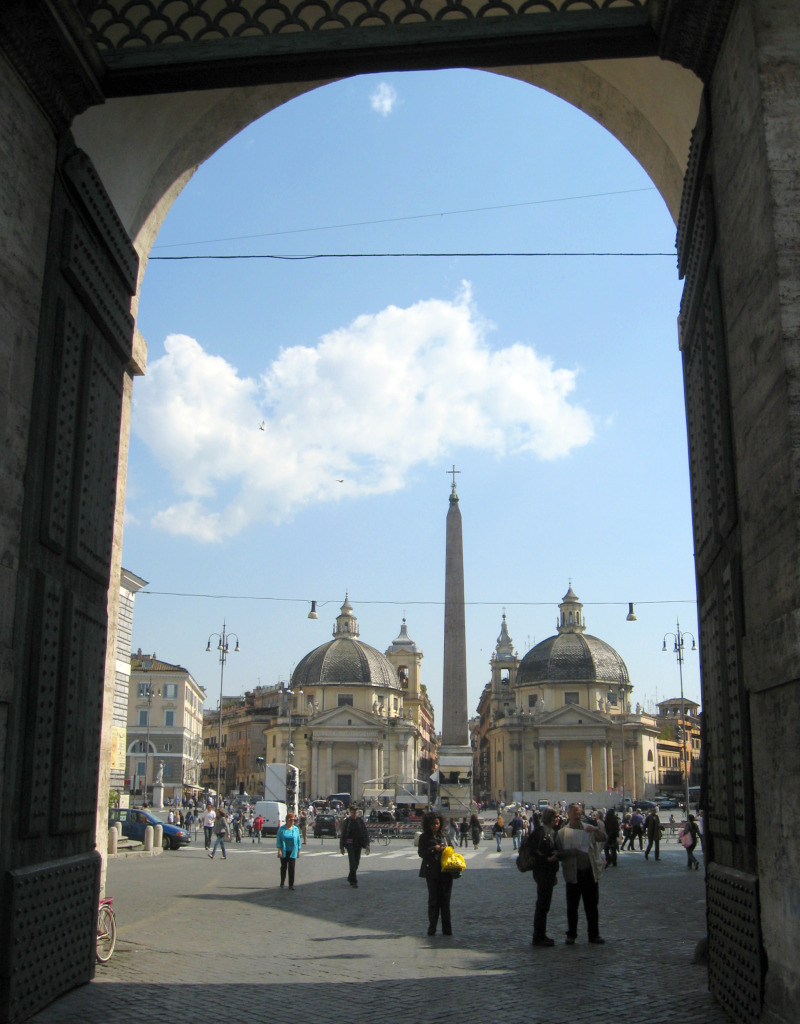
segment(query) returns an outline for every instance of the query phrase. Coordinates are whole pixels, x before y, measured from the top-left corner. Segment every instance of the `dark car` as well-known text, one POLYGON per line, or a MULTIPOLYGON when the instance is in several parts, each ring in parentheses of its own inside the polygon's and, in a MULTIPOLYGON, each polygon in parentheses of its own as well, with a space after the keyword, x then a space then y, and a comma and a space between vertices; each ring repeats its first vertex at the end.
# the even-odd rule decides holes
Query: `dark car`
POLYGON ((656 803, 660 809, 670 809, 679 807, 678 801, 670 797, 656 797, 656 803))
POLYGON ((110 828, 115 821, 120 821, 122 825, 122 836, 135 841, 144 842, 145 830, 149 824, 154 828, 160 824, 163 829, 162 846, 163 850, 176 850, 191 842, 191 836, 189 832, 177 826, 162 821, 146 811, 132 808, 126 809, 113 808, 109 812, 108 823, 110 828))
POLYGON ((329 814, 318 814, 314 820, 313 831, 314 838, 319 838, 325 836, 330 836, 336 838, 338 835, 338 821, 335 815, 329 814))
POLYGON ((653 801, 647 800, 637 800, 633 806, 641 811, 645 811, 649 810, 654 807, 658 808, 658 804, 653 801))

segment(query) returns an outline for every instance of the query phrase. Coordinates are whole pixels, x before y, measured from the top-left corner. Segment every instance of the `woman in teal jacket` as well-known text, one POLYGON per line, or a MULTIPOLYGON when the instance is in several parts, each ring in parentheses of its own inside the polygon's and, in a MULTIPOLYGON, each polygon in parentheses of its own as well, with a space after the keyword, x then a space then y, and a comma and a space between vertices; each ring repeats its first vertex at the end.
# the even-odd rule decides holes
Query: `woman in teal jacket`
POLYGON ((295 863, 300 851, 301 840, 300 831, 294 823, 294 816, 293 812, 287 812, 285 824, 279 827, 276 837, 276 842, 280 864, 280 888, 284 887, 288 869, 289 889, 294 890, 295 863))

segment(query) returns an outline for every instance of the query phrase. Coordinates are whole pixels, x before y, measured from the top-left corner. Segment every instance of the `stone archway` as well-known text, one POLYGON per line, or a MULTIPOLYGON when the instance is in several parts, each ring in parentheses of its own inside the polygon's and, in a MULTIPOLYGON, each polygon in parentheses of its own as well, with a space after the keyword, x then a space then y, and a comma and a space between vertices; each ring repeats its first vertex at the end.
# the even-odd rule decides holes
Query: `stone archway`
POLYGON ((355 30, 350 48, 311 32, 291 46, 279 38, 227 40, 217 57, 208 40, 191 39, 147 57, 106 51, 86 29, 86 10, 115 8, 60 0, 12 1, 0 13, 0 82, 6 100, 0 124, 0 167, 6 198, 0 273, 3 321, 0 405, 5 432, 2 496, 0 718, 3 768, 0 855, 5 895, 0 922, 6 952, 0 963, 0 1020, 22 1020, 49 999, 91 977, 95 901, 102 867, 94 846, 106 628, 115 611, 106 594, 120 567, 111 540, 119 534, 127 409, 133 374, 142 368, 142 339, 131 342, 142 266, 166 210, 196 165, 251 119, 318 83, 363 70, 464 65, 494 69, 542 86, 587 111, 608 127, 646 167, 677 220, 680 270, 686 281, 679 321, 684 364, 702 648, 709 847, 709 976, 713 991, 739 1020, 793 1020, 800 977, 793 953, 800 937, 797 907, 800 861, 788 827, 798 812, 798 748, 793 730, 800 694, 800 565, 797 352, 800 330, 800 229, 797 222, 800 29, 791 0, 554 3, 482 23, 464 0, 464 29, 423 18, 403 36, 399 23, 382 36, 355 30), (45 926, 55 909, 66 923, 67 944, 47 942, 45 926), (590 8, 580 22, 570 8, 590 8))

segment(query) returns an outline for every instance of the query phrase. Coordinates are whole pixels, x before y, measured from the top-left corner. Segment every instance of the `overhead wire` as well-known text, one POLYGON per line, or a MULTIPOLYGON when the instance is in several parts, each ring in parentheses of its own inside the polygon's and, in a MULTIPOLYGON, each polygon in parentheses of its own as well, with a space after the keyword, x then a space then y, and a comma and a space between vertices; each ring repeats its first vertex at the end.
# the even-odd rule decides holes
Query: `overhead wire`
MULTIPOLYGON (((311 599, 239 594, 212 594, 206 593, 161 591, 142 589, 136 596, 163 596, 220 600, 233 600, 284 603, 296 603, 311 604, 311 599)), ((403 606, 444 606, 444 600, 388 600, 362 599, 355 597, 350 600, 360 606, 369 605, 403 606)), ((464 601, 465 606, 496 607, 540 607, 557 606, 560 602, 550 601, 464 601)), ((692 604, 697 604, 696 599, 662 599, 634 601, 633 605, 692 604)), ((582 601, 583 606, 628 606, 630 601, 582 601)), ((316 605, 318 609, 329 604, 341 604, 341 598, 316 600, 316 605)))
POLYGON ((656 191, 654 185, 630 189, 550 198, 497 205, 421 214, 416 214, 312 227, 298 228, 219 238, 169 243, 154 246, 153 250, 204 244, 215 244, 223 242, 239 241, 321 231, 410 221, 415 220, 440 218, 482 212, 487 212, 531 206, 551 204, 644 192, 656 191))

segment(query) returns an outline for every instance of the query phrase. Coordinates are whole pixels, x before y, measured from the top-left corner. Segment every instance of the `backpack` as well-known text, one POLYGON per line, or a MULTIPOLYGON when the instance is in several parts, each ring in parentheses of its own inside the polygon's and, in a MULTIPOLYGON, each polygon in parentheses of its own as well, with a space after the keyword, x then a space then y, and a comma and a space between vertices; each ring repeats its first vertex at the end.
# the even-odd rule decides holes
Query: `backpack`
POLYGON ((533 870, 535 860, 533 849, 533 836, 532 834, 524 838, 519 848, 519 853, 516 859, 516 865, 519 871, 524 873, 533 870))

